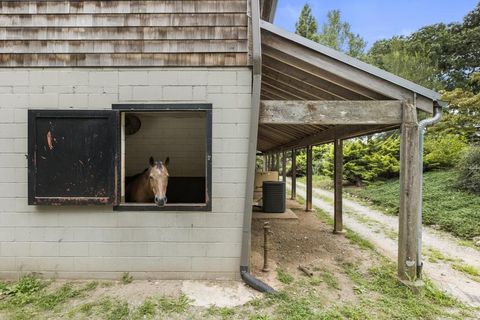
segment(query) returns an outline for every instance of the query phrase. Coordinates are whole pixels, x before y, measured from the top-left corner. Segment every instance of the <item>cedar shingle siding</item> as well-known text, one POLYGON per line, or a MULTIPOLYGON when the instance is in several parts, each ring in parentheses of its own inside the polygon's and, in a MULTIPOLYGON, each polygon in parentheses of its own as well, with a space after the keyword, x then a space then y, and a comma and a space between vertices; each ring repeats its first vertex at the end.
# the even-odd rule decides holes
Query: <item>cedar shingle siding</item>
POLYGON ((0 66, 9 67, 114 66, 245 66, 249 64, 248 53, 247 0, 177 1, 71 1, 0 1, 0 66))

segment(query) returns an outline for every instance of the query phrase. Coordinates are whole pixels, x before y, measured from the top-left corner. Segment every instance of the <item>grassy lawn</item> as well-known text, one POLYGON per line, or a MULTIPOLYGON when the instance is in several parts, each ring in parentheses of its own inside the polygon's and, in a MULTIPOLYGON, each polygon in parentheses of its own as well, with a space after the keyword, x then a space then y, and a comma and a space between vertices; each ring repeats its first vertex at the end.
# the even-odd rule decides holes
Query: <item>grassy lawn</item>
MULTIPOLYGON (((425 172, 424 177, 423 202, 423 220, 425 225, 435 225, 445 231, 449 232, 458 237, 465 240, 470 240, 476 236, 480 236, 480 196, 459 190, 455 188, 456 178, 456 174, 454 170, 448 171, 439 171, 425 172)), ((349 194, 359 198, 363 201, 388 214, 394 215, 398 215, 399 205, 399 179, 391 179, 393 180, 379 181, 370 184, 362 188, 351 186, 345 187, 345 191, 349 194)), ((326 189, 332 189, 332 183, 328 177, 313 176, 313 183, 314 187, 326 189)), ((298 182, 305 183, 305 177, 299 177, 298 182)))
MULTIPOLYGON (((458 190, 454 187, 456 182, 456 175, 455 171, 432 171, 424 174, 423 204, 423 220, 425 225, 434 225, 438 226, 443 230, 447 231, 460 238, 470 240, 474 237, 480 235, 480 196, 458 190)), ((399 179, 380 181, 371 184, 364 188, 347 187, 346 191, 363 199, 389 214, 397 215, 399 202, 399 179)))
MULTIPOLYGON (((283 270, 277 270, 277 277, 285 286, 275 295, 265 295, 242 306, 232 308, 212 306, 208 308, 195 307, 185 295, 174 297, 147 297, 141 304, 133 305, 123 298, 107 295, 99 296, 94 291, 105 286, 127 286, 131 283, 119 282, 77 282, 67 283, 60 286, 55 282, 28 275, 15 282, 0 282, 0 319, 110 319, 114 320, 131 319, 242 319, 257 320, 280 319, 284 320, 337 319, 474 319, 476 310, 465 306, 443 293, 428 281, 422 294, 416 295, 397 281, 394 264, 373 251, 373 245, 364 245, 365 241, 356 236, 349 238, 351 243, 372 254, 375 260, 372 267, 366 270, 361 267, 361 260, 356 263, 341 263, 341 272, 347 276, 353 284, 354 302, 325 303, 324 295, 335 295, 340 289, 337 279, 338 275, 325 269, 316 277, 295 276, 283 270), (327 284, 327 291, 320 286, 323 283, 327 284)), ((326 213, 316 212, 321 220, 326 219, 326 213)))

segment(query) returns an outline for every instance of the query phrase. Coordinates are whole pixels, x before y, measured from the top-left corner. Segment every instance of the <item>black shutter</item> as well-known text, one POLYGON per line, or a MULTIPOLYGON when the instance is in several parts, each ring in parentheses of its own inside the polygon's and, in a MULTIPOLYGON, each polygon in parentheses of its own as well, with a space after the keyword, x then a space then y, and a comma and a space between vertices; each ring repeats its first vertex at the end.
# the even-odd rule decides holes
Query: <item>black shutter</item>
POLYGON ((119 161, 118 157, 119 121, 118 111, 110 110, 29 110, 28 119, 28 146, 29 150, 28 177, 28 204, 49 204, 53 205, 74 204, 118 204, 119 182, 119 161))

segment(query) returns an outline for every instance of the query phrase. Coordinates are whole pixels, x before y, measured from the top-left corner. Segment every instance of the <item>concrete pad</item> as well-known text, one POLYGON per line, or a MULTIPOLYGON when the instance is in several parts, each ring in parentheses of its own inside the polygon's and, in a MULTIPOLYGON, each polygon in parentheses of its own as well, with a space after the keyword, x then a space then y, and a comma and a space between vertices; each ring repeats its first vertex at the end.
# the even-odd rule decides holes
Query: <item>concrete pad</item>
POLYGON ((242 282, 236 281, 183 281, 181 290, 189 299, 193 300, 192 304, 195 306, 204 307, 208 307, 214 305, 218 307, 233 307, 242 305, 260 296, 262 294, 250 288, 242 282))

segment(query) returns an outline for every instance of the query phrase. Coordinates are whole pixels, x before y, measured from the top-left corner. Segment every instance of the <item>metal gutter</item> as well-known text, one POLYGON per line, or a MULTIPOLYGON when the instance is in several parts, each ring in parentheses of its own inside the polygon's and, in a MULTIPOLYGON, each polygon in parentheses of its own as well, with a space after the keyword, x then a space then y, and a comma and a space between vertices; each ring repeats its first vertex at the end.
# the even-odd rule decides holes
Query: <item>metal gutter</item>
POLYGON ((418 126, 419 132, 419 185, 418 189, 419 197, 419 202, 417 216, 417 251, 416 255, 417 267, 417 277, 421 279, 423 265, 422 256, 422 211, 423 181, 423 159, 424 139, 426 127, 433 125, 437 123, 441 120, 441 114, 442 104, 434 100, 434 113, 433 117, 420 121, 418 126))
POLYGON ((420 95, 435 101, 441 100, 441 95, 434 91, 397 76, 393 74, 352 57, 328 47, 307 39, 303 37, 280 28, 266 21, 261 20, 261 28, 274 34, 318 52, 324 55, 365 72, 404 88, 412 91, 420 95))
POLYGON ((259 118, 262 67, 261 50, 260 13, 259 0, 251 0, 251 14, 252 38, 253 46, 252 50, 253 64, 253 70, 251 107, 250 128, 249 137, 248 158, 244 208, 244 212, 240 266, 240 273, 243 280, 253 288, 262 292, 275 292, 275 290, 266 284, 252 276, 249 272, 250 268, 251 242, 251 229, 254 183, 256 163, 256 158, 259 118))

